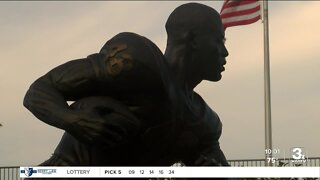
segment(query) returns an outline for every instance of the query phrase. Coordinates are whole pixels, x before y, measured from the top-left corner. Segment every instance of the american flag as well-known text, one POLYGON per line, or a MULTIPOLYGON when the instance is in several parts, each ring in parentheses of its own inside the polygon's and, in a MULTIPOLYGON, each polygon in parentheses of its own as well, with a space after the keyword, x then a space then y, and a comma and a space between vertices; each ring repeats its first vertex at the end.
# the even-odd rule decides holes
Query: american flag
POLYGON ((225 29, 228 27, 240 25, 244 25, 253 23, 257 21, 261 18, 260 8, 260 4, 259 0, 226 0, 224 3, 220 13, 222 21, 223 24, 225 29))

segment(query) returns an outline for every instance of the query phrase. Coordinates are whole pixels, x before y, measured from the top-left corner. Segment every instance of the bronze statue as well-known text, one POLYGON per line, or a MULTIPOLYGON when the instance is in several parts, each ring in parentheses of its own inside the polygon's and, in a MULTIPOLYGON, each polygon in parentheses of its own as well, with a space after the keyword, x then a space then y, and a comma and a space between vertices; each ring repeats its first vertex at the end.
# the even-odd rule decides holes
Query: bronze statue
POLYGON ((187 3, 176 8, 170 15, 166 23, 166 28, 168 36, 167 45, 165 56, 168 61, 174 75, 180 88, 183 92, 187 106, 194 116, 190 122, 181 123, 180 128, 184 127, 186 136, 182 135, 181 139, 191 139, 194 143, 186 154, 183 162, 189 165, 219 165, 228 166, 226 159, 220 148, 219 139, 222 129, 222 125, 218 116, 193 89, 203 80, 218 81, 221 79, 221 72, 224 71, 224 66, 226 63, 225 57, 229 54, 224 44, 225 38, 225 34, 219 13, 212 8, 208 6, 196 3, 187 3))
POLYGON ((224 69, 225 59, 228 53, 224 45, 224 32, 219 13, 207 6, 196 3, 188 3, 177 8, 172 12, 166 24, 168 35, 168 40, 165 58, 157 47, 149 40, 141 36, 131 33, 121 33, 108 41, 99 53, 91 55, 84 59, 74 60, 55 68, 34 82, 25 96, 24 105, 38 118, 48 124, 67 131, 52 157, 41 165, 60 165, 145 166, 151 165, 162 166, 168 166, 180 161, 189 166, 211 166, 228 165, 219 145, 219 138, 221 134, 222 125, 217 115, 193 89, 203 80, 217 81, 221 80, 221 73, 224 69), (70 108, 66 101, 76 101, 70 108), (170 67, 166 64, 166 57, 170 67))

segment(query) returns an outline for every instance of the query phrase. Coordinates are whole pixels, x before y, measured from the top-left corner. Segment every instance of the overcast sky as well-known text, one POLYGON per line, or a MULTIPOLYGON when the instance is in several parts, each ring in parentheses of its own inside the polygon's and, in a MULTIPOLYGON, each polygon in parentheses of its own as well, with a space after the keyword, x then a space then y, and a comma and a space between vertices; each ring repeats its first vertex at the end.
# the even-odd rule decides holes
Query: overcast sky
MULTIPOLYGON (((0 122, 3 126, 0 130, 0 166, 29 165, 36 165, 49 158, 60 139, 63 131, 45 124, 36 118, 22 106, 23 98, 31 83, 54 67, 70 60, 85 57, 90 54, 98 52, 104 43, 113 36, 120 32, 129 31, 144 35, 153 41, 164 51, 166 42, 165 21, 174 8, 187 2, 183 1, 171 2, 167 1, 157 2, 110 2, 106 1, 86 2, 53 2, 49 1, 37 2, 1 2, 0 3, 0 105, 0 122)), ((320 54, 318 44, 320 40, 319 34, 320 30, 320 2, 314 1, 302 1, 298 2, 288 1, 279 2, 271 1, 269 4, 270 36, 271 80, 273 138, 273 147, 281 150, 280 157, 291 155, 290 149, 294 147, 303 147, 307 156, 312 157, 320 157, 320 146, 319 142, 320 132, 320 54)), ((226 70, 221 81, 215 83, 209 82, 203 82, 195 89, 219 115, 223 123, 223 133, 220 141, 222 148, 228 159, 264 158, 264 103, 263 80, 263 26, 259 20, 255 24, 228 28, 226 32, 226 45, 230 54, 227 60, 226 70)), ((201 1, 219 11, 222 5, 222 1, 201 1)))

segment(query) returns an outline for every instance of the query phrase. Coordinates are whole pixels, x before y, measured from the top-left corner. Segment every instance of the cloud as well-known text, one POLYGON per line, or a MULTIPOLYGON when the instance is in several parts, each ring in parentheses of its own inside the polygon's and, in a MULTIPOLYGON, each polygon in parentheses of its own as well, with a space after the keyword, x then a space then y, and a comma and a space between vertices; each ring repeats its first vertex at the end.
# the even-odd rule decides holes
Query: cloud
POLYGON ((309 1, 296 6, 292 5, 285 9, 272 16, 270 15, 270 45, 272 56, 277 60, 276 63, 281 63, 285 64, 290 63, 293 61, 300 61, 309 56, 315 54, 318 50, 317 45, 320 40, 320 36, 317 35, 320 30, 320 24, 316 23, 320 17, 318 10, 320 7, 320 2, 315 2, 309 1))

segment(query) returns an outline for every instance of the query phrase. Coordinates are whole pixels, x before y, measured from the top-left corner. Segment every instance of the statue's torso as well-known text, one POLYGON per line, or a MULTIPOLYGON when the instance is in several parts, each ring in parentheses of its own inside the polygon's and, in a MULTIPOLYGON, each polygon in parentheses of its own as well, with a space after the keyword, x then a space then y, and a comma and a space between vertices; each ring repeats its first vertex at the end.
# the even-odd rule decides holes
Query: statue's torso
POLYGON ((195 93, 192 103, 192 108, 195 113, 195 117, 190 119, 184 123, 183 127, 176 140, 175 146, 174 153, 180 157, 184 163, 188 164, 192 164, 196 158, 198 158, 204 149, 218 145, 218 140, 221 134, 222 125, 220 120, 218 116, 204 101, 199 95, 195 93))

